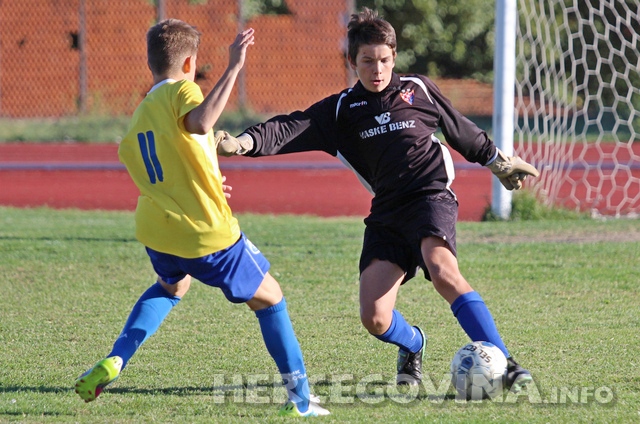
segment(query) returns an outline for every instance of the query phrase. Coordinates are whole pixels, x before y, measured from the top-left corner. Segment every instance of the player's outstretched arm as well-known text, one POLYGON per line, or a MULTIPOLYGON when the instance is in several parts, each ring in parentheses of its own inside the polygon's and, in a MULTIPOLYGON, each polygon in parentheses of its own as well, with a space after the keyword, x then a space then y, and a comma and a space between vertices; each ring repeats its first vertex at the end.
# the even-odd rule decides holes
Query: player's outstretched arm
POLYGON ((494 175, 496 175, 504 187, 508 190, 517 190, 522 188, 522 184, 525 180, 527 176, 538 177, 539 175, 539 171, 531 165, 517 156, 506 156, 503 152, 498 149, 497 151, 497 155, 493 162, 486 165, 494 175))
POLYGON ((186 130, 191 133, 198 134, 206 134, 211 130, 223 111, 229 98, 238 75, 244 64, 248 46, 254 44, 254 29, 247 29, 236 36, 236 38, 229 48, 229 65, 217 83, 201 104, 189 112, 185 117, 184 125, 186 130))

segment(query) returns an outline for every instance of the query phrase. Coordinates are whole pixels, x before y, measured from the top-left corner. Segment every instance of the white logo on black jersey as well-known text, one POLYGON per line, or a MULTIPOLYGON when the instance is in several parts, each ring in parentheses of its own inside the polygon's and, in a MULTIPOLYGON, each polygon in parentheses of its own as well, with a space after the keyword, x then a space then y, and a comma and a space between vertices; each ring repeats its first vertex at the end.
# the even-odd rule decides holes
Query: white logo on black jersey
POLYGON ((416 120, 409 120, 389 123, 390 117, 390 113, 386 113, 375 117, 376 120, 382 125, 361 131, 359 133, 360 138, 364 140, 371 137, 391 132, 407 129, 416 128, 416 120))
POLYGON ((376 121, 381 125, 389 122, 391 118, 390 117, 390 112, 387 112, 380 115, 376 116, 375 117, 376 121))

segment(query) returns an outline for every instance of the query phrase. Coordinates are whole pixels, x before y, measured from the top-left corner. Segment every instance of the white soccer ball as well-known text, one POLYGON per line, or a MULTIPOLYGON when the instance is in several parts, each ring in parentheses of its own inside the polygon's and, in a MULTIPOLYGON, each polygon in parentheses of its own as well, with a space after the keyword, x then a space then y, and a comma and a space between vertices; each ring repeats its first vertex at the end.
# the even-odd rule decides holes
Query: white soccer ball
POLYGON ((451 365, 451 374, 452 382, 460 397, 467 400, 480 400, 495 397, 503 392, 503 378, 506 373, 507 359, 501 350, 491 343, 484 341, 475 341, 464 346, 454 355, 451 365))

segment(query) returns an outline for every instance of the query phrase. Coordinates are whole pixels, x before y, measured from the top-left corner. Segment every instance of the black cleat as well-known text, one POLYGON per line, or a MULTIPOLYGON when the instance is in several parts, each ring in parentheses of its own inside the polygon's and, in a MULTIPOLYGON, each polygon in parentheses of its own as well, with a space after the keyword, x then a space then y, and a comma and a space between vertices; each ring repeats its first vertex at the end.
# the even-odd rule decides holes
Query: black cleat
POLYGON ((422 378, 422 363, 427 342, 427 337, 421 329, 416 326, 415 329, 419 332, 422 337, 423 341, 421 349, 417 352, 413 353, 400 349, 398 353, 397 364, 397 377, 396 379, 397 385, 420 385, 422 378))
POLYGON ((507 372, 505 378, 504 386, 507 391, 512 391, 516 393, 533 380, 531 375, 529 371, 523 368, 510 356, 507 360, 507 372))

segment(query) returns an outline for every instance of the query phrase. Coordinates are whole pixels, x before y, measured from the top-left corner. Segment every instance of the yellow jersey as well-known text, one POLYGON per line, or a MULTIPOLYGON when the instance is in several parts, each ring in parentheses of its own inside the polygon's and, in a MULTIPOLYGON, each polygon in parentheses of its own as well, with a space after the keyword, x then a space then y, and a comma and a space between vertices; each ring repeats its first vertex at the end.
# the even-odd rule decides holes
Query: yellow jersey
POLYGON ((165 80, 155 85, 134 112, 130 126, 118 149, 119 159, 125 166, 140 192, 135 214, 136 238, 146 246, 158 251, 186 258, 201 257, 229 247, 240 238, 240 230, 237 220, 233 216, 222 189, 222 176, 219 168, 212 130, 206 135, 189 134, 184 127, 184 116, 203 101, 203 95, 198 85, 188 80, 177 81, 165 80))

